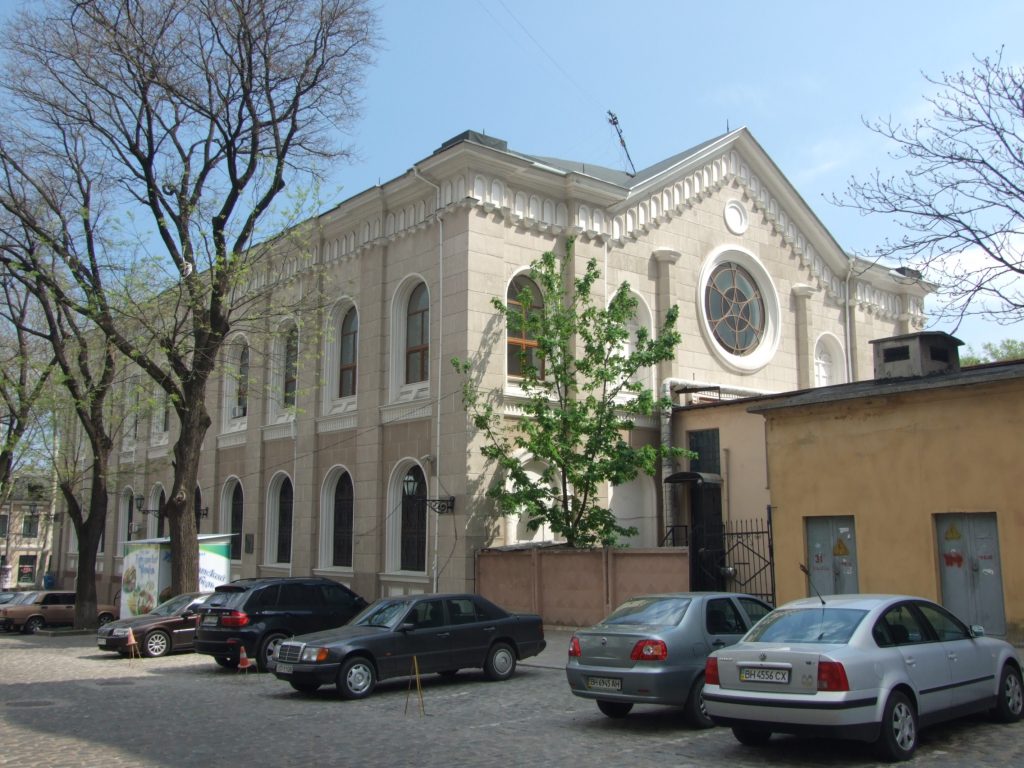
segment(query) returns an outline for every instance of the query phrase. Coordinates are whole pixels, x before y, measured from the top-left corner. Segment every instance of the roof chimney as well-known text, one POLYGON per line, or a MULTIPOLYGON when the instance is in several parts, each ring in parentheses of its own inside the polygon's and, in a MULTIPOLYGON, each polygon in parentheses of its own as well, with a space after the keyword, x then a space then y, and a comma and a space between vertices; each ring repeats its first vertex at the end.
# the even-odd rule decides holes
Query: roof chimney
POLYGON ((874 370, 875 379, 918 377, 959 372, 960 368, 958 348, 963 342, 944 332, 922 332, 870 341, 873 346, 874 370))

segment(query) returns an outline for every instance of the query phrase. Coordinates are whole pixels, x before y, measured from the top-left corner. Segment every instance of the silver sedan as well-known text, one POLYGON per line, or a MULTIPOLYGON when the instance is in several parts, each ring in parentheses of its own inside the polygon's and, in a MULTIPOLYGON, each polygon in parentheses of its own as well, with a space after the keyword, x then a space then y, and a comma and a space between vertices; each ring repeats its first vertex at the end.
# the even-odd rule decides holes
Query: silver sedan
POLYGON ((716 724, 730 726, 739 742, 753 746, 766 743, 773 732, 874 741, 882 758, 891 761, 910 759, 917 747, 918 728, 975 712, 989 712, 999 722, 1019 721, 1024 705, 1020 657, 1013 645, 985 636, 982 627, 968 627, 940 605, 922 598, 896 595, 838 595, 803 599, 786 604, 765 617, 736 646, 714 652, 707 660, 704 696, 707 712, 716 724))
POLYGON ((571 637, 566 673, 571 692, 577 696, 595 700, 600 711, 610 717, 625 717, 636 703, 682 706, 689 721, 700 728, 712 725, 704 709, 702 695, 705 659, 712 650, 735 643, 759 619, 771 610, 770 606, 755 597, 741 594, 691 592, 639 596, 627 600, 599 624, 577 632, 571 637))

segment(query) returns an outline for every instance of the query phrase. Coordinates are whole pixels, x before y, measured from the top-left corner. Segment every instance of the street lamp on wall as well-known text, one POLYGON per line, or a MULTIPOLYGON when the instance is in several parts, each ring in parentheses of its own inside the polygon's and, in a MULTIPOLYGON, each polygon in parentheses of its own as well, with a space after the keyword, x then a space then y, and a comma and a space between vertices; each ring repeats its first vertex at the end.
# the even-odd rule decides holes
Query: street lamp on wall
POLYGON ((455 500, 454 496, 433 499, 424 497, 417 497, 417 491, 420 483, 412 473, 407 473, 403 481, 403 489, 405 497, 412 499, 415 503, 424 505, 424 507, 438 514, 454 512, 455 504, 455 500))

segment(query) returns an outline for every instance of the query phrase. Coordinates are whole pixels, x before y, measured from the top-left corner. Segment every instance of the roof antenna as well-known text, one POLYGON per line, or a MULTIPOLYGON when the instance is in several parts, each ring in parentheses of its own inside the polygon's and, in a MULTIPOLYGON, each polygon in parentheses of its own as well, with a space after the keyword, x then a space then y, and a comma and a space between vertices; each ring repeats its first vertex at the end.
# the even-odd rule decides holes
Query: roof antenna
POLYGON ((635 167, 628 151, 622 130, 619 123, 619 120, 615 114, 610 110, 607 112, 608 116, 608 121, 615 129, 618 135, 620 143, 626 155, 626 157, 629 162, 632 172, 628 174, 631 178, 636 176, 636 172, 635 167))
POLYGON ((799 567, 801 572, 805 574, 811 587, 821 602, 822 606, 826 605, 826 602, 817 588, 813 581, 806 565, 800 562, 799 567))

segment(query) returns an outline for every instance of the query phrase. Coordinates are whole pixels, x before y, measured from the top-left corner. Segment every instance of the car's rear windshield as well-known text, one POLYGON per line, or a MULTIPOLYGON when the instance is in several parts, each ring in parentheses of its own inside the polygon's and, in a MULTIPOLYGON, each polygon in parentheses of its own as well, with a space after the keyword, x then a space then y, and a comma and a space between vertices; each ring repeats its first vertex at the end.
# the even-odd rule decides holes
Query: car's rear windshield
POLYGON ((224 591, 222 587, 218 587, 214 593, 207 599, 201 607, 204 608, 239 608, 245 605, 252 592, 250 589, 244 589, 232 588, 224 591))
POLYGON ((691 598, 679 597, 637 597, 626 601, 599 624, 612 626, 619 625, 675 626, 680 622, 691 602, 691 598))
POLYGON ((846 644, 868 611, 854 609, 821 607, 819 608, 778 609, 763 617, 748 633, 743 639, 748 642, 774 642, 797 643, 846 644))

